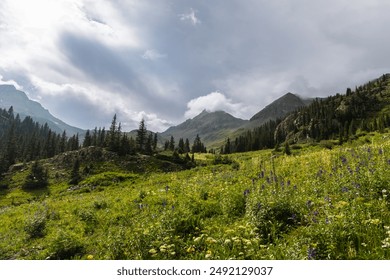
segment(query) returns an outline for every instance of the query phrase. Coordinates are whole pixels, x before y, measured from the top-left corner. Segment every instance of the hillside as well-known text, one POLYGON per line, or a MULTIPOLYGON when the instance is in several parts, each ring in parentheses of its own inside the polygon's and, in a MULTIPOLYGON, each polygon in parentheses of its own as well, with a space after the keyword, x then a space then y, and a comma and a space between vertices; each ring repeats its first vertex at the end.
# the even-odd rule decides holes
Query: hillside
POLYGON ((188 139, 192 143, 197 135, 199 135, 202 141, 206 146, 210 146, 217 142, 224 141, 226 137, 240 127, 246 124, 248 121, 233 117, 233 116, 223 111, 209 112, 204 110, 201 114, 178 125, 173 127, 171 127, 161 134, 164 137, 168 139, 171 136, 178 140, 179 138, 188 139))
POLYGON ((15 166, 1 182, 0 199, 0 259, 130 259, 156 260, 169 259, 253 260, 268 259, 389 259, 390 218, 389 195, 390 136, 388 132, 384 134, 372 133, 347 145, 331 150, 309 145, 293 152, 293 156, 288 156, 269 150, 238 154, 221 158, 208 154, 197 154, 195 160, 199 166, 189 170, 166 172, 159 168, 157 158, 137 156, 126 159, 101 149, 86 149, 61 155, 40 162, 48 172, 49 183, 43 187, 29 188, 23 187, 31 170, 31 163, 15 166), (69 180, 74 164, 74 158, 80 156, 80 181, 74 185, 70 185, 69 180))
POLYGON ((31 116, 33 120, 43 125, 47 123, 51 130, 57 133, 61 133, 65 130, 68 136, 74 135, 78 133, 81 137, 85 132, 84 130, 71 126, 65 123, 59 119, 50 114, 50 113, 47 109, 43 108, 41 104, 35 101, 30 100, 24 92, 18 90, 12 85, 0 85, 0 108, 7 109, 7 110, 13 105, 14 112, 19 114, 22 120, 27 116, 31 116))
POLYGON ((252 128, 260 126, 265 123, 271 120, 281 119, 290 113, 300 108, 307 106, 311 101, 311 99, 303 99, 296 95, 289 92, 276 100, 257 113, 251 118, 249 124, 245 127, 252 128))
POLYGON ((301 108, 287 115, 284 119, 277 121, 270 121, 252 130, 247 131, 238 136, 234 139, 230 139, 229 152, 239 152, 255 150, 265 148, 272 148, 279 144, 286 142, 293 143, 319 142, 326 140, 338 140, 339 145, 354 138, 359 134, 374 131, 378 131, 383 132, 385 128, 390 126, 390 74, 386 74, 381 77, 355 88, 355 90, 347 89, 345 95, 337 94, 327 98, 315 99, 307 106, 301 108))

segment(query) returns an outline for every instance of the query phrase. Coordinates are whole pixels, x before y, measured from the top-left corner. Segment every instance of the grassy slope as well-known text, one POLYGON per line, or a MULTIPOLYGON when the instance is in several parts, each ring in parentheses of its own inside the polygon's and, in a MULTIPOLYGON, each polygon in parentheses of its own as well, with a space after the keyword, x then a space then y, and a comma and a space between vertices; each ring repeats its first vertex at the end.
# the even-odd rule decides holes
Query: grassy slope
POLYGON ((190 170, 167 173, 160 172, 132 173, 114 162, 102 163, 94 168, 98 170, 79 184, 80 188, 69 190, 65 179, 69 169, 58 170, 48 163, 51 179, 49 188, 33 192, 25 192, 20 187, 28 170, 14 172, 8 188, 0 191, 0 259, 232 259, 390 259, 390 203, 388 195, 390 190, 390 135, 372 134, 347 145, 329 150, 316 145, 293 150, 293 156, 275 154, 271 150, 230 155, 235 164, 213 165, 213 155, 197 155, 197 161, 207 163, 190 170))

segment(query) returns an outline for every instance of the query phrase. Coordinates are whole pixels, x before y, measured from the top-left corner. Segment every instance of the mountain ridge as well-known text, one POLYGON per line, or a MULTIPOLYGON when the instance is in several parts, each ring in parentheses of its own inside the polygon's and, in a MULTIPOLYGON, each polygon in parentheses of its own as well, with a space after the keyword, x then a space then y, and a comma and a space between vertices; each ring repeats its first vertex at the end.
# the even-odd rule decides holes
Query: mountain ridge
POLYGON ((76 134, 83 135, 85 131, 82 129, 67 124, 63 121, 58 118, 54 117, 51 113, 38 102, 33 100, 29 99, 26 93, 20 90, 17 90, 14 85, 0 85, 0 107, 7 109, 12 106, 15 113, 19 114, 23 118, 29 116, 35 121, 36 121, 42 125, 47 123, 50 128, 57 133, 61 133, 65 130, 68 136, 71 136, 76 134))

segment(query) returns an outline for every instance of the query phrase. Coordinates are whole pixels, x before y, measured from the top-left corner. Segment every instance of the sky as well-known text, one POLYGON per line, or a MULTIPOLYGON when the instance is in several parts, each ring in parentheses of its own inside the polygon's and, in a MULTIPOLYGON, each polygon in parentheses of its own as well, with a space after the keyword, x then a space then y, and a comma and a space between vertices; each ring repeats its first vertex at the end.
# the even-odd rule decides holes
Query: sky
POLYGON ((390 37, 388 33, 390 22, 390 0, 244 0, 160 0, 1 0, 0 8, 0 84, 13 84, 28 94, 29 98, 38 101, 55 116, 72 125, 82 128, 109 127, 113 116, 117 115, 125 132, 137 128, 141 118, 145 120, 148 129, 161 132, 199 114, 205 109, 209 111, 223 110, 239 118, 248 119, 274 100, 289 92, 308 97, 324 97, 338 93, 344 93, 347 87, 353 88, 390 71, 390 37))

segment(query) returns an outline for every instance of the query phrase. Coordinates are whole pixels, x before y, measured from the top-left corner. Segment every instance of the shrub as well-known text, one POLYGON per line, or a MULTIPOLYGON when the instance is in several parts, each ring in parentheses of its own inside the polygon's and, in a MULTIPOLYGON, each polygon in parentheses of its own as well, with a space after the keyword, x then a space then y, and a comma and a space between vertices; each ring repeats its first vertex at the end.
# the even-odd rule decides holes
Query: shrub
POLYGON ((23 187, 26 189, 30 189, 30 190, 39 188, 43 188, 47 187, 48 183, 48 171, 43 168, 41 164, 37 161, 35 161, 32 166, 31 169, 30 173, 27 175, 26 180, 23 187))
POLYGON ((80 238, 74 233, 69 231, 59 230, 57 234, 53 239, 49 247, 50 254, 48 258, 57 260, 72 259, 79 257, 84 253, 84 247, 82 243, 80 238))
POLYGON ((276 203, 271 203, 263 204, 259 202, 253 205, 250 211, 250 215, 254 224, 257 228, 264 241, 268 243, 272 243, 283 234, 288 232, 292 229, 300 225, 302 221, 303 217, 300 211, 300 207, 286 200, 283 200, 276 203))
POLYGON ((30 238, 36 238, 43 237, 45 234, 45 229, 46 225, 47 217, 46 213, 42 212, 38 212, 40 213, 37 213, 31 218, 26 221, 24 229, 30 238))

